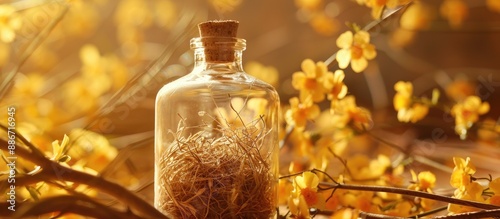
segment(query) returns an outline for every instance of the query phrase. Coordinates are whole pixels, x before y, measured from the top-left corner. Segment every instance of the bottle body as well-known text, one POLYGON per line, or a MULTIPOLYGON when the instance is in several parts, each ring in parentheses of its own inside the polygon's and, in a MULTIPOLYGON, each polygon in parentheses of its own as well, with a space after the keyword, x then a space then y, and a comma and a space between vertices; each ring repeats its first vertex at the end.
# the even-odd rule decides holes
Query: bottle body
POLYGON ((207 63, 203 59, 197 60, 193 72, 163 87, 158 94, 156 99, 155 144, 155 207, 162 212, 175 218, 274 218, 277 199, 278 169, 278 132, 279 98, 273 87, 248 75, 241 68, 238 54, 235 62, 207 63))

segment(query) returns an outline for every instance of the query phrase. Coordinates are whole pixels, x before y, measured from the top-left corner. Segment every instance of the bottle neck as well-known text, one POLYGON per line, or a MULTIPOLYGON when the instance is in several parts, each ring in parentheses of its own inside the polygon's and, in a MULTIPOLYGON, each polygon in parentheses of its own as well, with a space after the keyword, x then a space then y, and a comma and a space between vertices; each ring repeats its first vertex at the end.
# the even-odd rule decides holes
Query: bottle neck
POLYGON ((246 41, 244 39, 229 37, 202 37, 198 38, 193 38, 190 43, 195 55, 195 70, 200 71, 209 71, 215 73, 228 73, 241 72, 243 71, 242 62, 242 53, 245 49, 246 45, 246 41))
POLYGON ((243 72, 242 61, 242 50, 216 51, 210 51, 210 49, 204 48, 195 49, 194 60, 194 68, 201 71, 214 70, 225 73, 234 72, 243 72), (214 55, 214 54, 220 58, 215 60, 210 58, 210 54, 214 55))

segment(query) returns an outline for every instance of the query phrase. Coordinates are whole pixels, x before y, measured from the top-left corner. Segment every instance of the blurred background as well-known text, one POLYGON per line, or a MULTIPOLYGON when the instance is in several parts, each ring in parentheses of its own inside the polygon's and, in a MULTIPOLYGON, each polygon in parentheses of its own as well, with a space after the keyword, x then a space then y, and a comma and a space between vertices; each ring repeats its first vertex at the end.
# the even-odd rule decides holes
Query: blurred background
MULTIPOLYGON (((326 61, 339 50, 336 44, 337 37, 355 24, 369 31, 378 54, 363 73, 355 73, 349 66, 345 71, 345 82, 358 105, 372 110, 375 125, 387 128, 393 135, 384 135, 402 142, 414 139, 435 139, 434 127, 441 127, 444 135, 425 155, 449 163, 451 155, 464 156, 473 151, 479 166, 489 173, 496 171, 491 165, 500 157, 498 145, 486 148, 477 146, 474 137, 459 142, 453 128, 453 119, 439 111, 431 111, 428 118, 417 124, 399 124, 393 106, 394 84, 401 80, 413 82, 415 96, 430 96, 435 87, 444 93, 453 91, 450 85, 460 93, 476 94, 492 105, 488 117, 497 124, 500 113, 500 9, 498 0, 467 0, 446 4, 442 1, 418 1, 418 8, 408 4, 395 8, 387 8, 380 19, 374 19, 370 1, 338 0, 165 0, 73 0, 69 1, 31 0, 10 1, 2 0, 0 4, 0 36, 1 108, 15 104, 18 108, 18 126, 43 148, 50 148, 50 143, 66 134, 81 135, 83 131, 74 129, 83 128, 106 137, 97 149, 94 137, 78 143, 82 150, 73 156, 96 160, 92 168, 102 171, 105 177, 120 179, 151 196, 153 157, 154 102, 157 91, 165 84, 191 71, 193 62, 192 52, 189 48, 189 39, 198 36, 197 24, 210 19, 234 19, 240 22, 238 36, 247 40, 247 49, 244 53, 243 60, 246 71, 271 83, 278 89, 285 110, 289 99, 299 93, 291 85, 292 74, 300 70, 302 60, 326 61)), ((329 64, 330 72, 338 69, 337 62, 329 64)))

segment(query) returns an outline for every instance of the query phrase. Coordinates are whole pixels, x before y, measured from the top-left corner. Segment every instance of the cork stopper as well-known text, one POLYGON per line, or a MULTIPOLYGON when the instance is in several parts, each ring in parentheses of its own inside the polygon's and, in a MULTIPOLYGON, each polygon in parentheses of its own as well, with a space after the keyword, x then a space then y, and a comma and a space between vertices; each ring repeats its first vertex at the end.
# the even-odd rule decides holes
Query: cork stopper
POLYGON ((235 52, 233 46, 237 40, 236 38, 239 22, 234 20, 212 20, 201 23, 198 25, 200 37, 203 44, 205 48, 204 52, 206 61, 211 62, 233 62, 235 59, 235 52))
POLYGON ((236 37, 238 28, 239 22, 234 20, 211 20, 213 21, 208 21, 201 23, 198 25, 200 37, 236 37))

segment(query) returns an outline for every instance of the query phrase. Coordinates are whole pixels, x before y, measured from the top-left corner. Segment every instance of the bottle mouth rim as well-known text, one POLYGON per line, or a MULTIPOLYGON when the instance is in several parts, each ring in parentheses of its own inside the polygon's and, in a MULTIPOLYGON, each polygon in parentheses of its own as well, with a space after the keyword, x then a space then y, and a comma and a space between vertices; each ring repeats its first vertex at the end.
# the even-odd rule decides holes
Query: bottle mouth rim
POLYGON ((190 41, 190 48, 192 49, 211 48, 226 49, 245 50, 246 48, 246 40, 241 38, 231 37, 213 37, 207 36, 209 37, 200 37, 192 38, 190 41))

